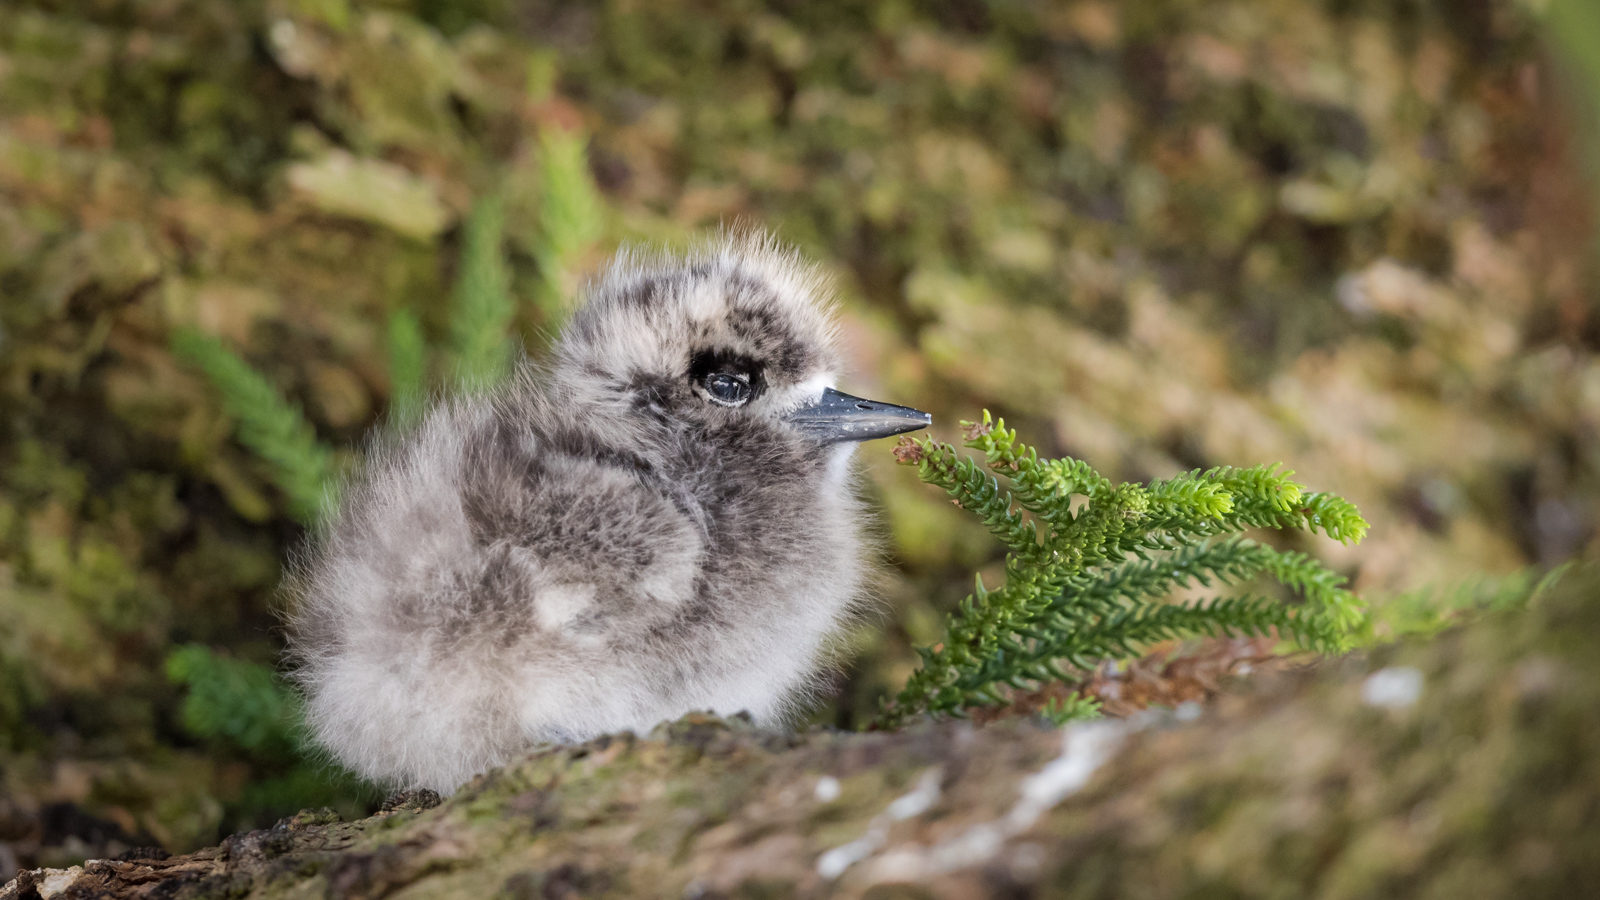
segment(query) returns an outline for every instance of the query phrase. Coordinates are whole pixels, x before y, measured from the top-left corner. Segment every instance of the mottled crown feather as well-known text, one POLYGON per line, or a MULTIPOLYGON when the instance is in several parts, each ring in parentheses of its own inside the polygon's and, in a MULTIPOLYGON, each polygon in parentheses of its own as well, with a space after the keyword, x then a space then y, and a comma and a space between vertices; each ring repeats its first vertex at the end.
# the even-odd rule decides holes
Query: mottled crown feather
POLYGON ((719 234, 682 256, 631 248, 621 252, 593 285, 556 347, 556 370, 605 378, 620 386, 651 378, 678 378, 701 353, 733 354, 757 363, 775 394, 805 382, 832 381, 840 366, 834 308, 828 282, 819 270, 760 231, 730 231, 719 234))

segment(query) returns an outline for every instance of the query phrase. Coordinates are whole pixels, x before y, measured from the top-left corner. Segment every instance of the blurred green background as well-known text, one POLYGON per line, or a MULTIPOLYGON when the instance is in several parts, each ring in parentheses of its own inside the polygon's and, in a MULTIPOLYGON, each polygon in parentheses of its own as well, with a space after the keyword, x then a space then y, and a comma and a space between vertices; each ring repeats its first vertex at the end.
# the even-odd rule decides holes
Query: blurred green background
MULTIPOLYGON (((62 865, 148 842, 186 850, 312 804, 359 812, 376 798, 297 753, 294 702, 276 683, 278 574, 304 533, 271 465, 243 445, 219 387, 174 347, 174 336, 203 334, 250 363, 348 460, 393 399, 393 325, 415 320, 425 341, 446 344, 473 204, 499 197, 515 336, 537 355, 585 275, 623 240, 682 244, 725 221, 759 222, 831 271, 844 302, 852 391, 934 411, 942 437, 987 406, 1047 452, 1079 455, 1116 478, 1154 478, 1195 466, 1283 461, 1312 486, 1352 498, 1374 526, 1359 548, 1309 541, 1374 604, 1419 587, 1555 564, 1587 550, 1600 514, 1600 333, 1584 137, 1595 129, 1584 87, 1600 79, 1600 10, 1581 0, 945 0, 941 2, 397 0, 3 0, 0 4, 0 879, 20 865, 62 865), (573 244, 550 212, 572 201, 554 153, 586 142, 600 230, 573 244)), ((834 699, 815 721, 851 726, 902 682, 977 568, 998 571, 998 547, 877 444, 863 451, 889 554, 877 586, 882 612, 849 637, 834 699)))

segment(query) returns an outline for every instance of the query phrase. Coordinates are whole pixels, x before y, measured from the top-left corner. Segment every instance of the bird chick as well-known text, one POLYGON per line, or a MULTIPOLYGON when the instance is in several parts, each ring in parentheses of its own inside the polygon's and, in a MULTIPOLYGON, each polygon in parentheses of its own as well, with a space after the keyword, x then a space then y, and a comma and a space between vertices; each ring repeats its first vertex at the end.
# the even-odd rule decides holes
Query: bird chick
POLYGON ((642 731, 691 711, 748 712, 760 723, 780 723, 801 708, 812 692, 824 642, 847 617, 864 579, 862 509, 852 487, 849 460, 855 442, 923 428, 928 414, 849 396, 832 389, 840 366, 835 325, 817 273, 764 237, 725 237, 685 259, 624 256, 613 263, 559 337, 547 367, 524 363, 507 387, 441 402, 412 432, 379 440, 295 572, 290 646, 313 738, 349 769, 388 786, 446 791, 542 742, 571 742, 622 730, 642 731))

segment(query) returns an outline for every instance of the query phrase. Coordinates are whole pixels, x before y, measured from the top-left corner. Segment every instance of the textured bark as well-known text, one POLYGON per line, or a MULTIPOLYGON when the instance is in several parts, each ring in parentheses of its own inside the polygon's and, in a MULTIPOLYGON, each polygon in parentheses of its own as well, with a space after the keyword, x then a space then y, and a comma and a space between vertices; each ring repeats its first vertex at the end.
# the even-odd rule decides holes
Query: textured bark
POLYGON ((1600 658, 1592 650, 1600 619, 1593 574, 1581 572, 1534 610, 1492 617, 1428 643, 1331 663, 1315 671, 1271 676, 1217 700, 1197 715, 1146 714, 1055 731, 1031 721, 932 724, 897 733, 779 735, 732 722, 690 717, 645 738, 624 737, 547 750, 478 779, 443 803, 428 795, 401 797, 373 818, 343 823, 332 813, 305 812, 270 829, 234 835, 217 847, 177 858, 88 862, 80 871, 27 871, 0 892, 2 900, 42 897, 719 897, 1491 897, 1586 896, 1600 875, 1600 658))

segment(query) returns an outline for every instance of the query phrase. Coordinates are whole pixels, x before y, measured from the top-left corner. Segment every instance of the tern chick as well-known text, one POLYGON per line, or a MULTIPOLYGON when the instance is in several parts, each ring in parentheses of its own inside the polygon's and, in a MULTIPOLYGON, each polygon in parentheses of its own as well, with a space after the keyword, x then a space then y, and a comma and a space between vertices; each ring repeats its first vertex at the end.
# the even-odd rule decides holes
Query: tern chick
POLYGON ((559 337, 547 367, 524 364, 506 388, 442 402, 411 432, 378 441, 292 578, 291 648, 313 738, 355 773, 388 786, 446 791, 542 742, 571 742, 622 730, 641 731, 690 711, 749 712, 760 723, 781 723, 803 706, 814 685, 824 642, 848 616, 863 580, 862 510, 852 487, 849 458, 856 442, 924 428, 927 414, 834 391, 840 361, 831 309, 817 273, 767 238, 726 237, 683 259, 623 256, 611 266, 559 337))

